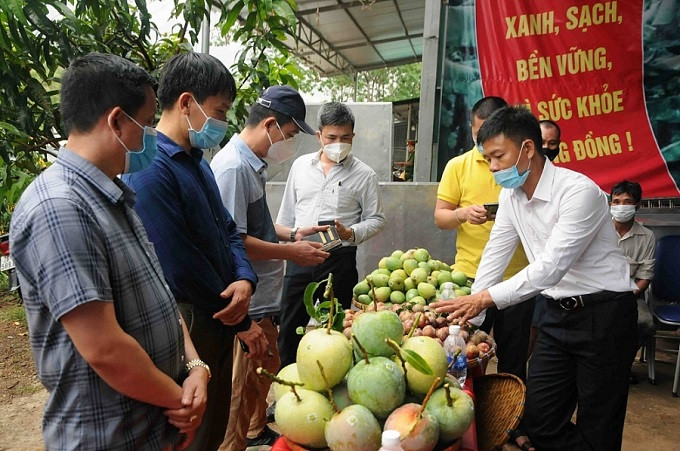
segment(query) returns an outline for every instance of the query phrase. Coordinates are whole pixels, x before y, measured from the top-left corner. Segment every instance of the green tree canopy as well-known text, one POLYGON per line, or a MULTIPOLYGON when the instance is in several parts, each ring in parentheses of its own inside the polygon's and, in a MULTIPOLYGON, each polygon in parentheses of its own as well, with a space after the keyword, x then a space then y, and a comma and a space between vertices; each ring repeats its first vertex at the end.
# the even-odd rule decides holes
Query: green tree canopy
MULTIPOLYGON (((421 62, 406 65, 384 68, 357 73, 357 93, 356 102, 396 101, 416 98, 420 96, 421 62)), ((305 70, 303 79, 300 86, 304 92, 322 92, 334 101, 354 101, 355 80, 346 74, 322 78, 315 70, 305 70)))
POLYGON ((174 54, 190 50, 197 41, 201 23, 210 11, 219 18, 214 25, 221 35, 243 45, 238 59, 230 68, 236 79, 240 91, 229 115, 231 131, 239 129, 245 118, 246 106, 253 102, 257 92, 274 83, 285 83, 297 86, 296 78, 300 75, 283 42, 295 25, 295 0, 225 0, 217 3, 212 0, 173 0, 171 33, 162 34, 148 11, 146 0, 0 0, 0 75, 3 81, 0 103, 0 231, 6 231, 14 205, 23 190, 45 164, 45 154, 54 151, 66 137, 59 114, 59 91, 60 75, 74 57, 93 51, 113 53, 132 60, 155 75, 164 61, 174 54))

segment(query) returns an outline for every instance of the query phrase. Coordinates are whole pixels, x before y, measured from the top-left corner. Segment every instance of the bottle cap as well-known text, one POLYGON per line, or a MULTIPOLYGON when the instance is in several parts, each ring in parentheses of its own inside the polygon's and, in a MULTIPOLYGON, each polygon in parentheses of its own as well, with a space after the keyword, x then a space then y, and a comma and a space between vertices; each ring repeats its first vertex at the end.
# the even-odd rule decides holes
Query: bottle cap
POLYGON ((401 445, 400 432, 395 430, 385 430, 382 434, 382 445, 385 446, 397 445, 401 445))
POLYGON ((460 325, 450 325, 449 328, 449 335, 459 335, 461 330, 460 325))

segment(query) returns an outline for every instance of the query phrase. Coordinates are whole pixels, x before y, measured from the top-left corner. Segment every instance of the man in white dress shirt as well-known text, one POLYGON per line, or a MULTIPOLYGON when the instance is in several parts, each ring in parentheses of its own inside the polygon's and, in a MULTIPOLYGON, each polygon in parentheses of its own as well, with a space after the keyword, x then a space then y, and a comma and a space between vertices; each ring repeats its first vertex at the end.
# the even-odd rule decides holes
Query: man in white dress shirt
POLYGON ((471 295, 435 304, 438 312, 452 312, 463 322, 475 317, 486 308, 495 305, 500 309, 513 305, 541 293, 547 298, 547 309, 541 320, 541 328, 529 367, 523 425, 537 449, 588 449, 607 450, 620 449, 627 401, 629 368, 634 357, 636 342, 636 303, 628 263, 618 247, 616 234, 611 222, 606 194, 584 175, 552 165, 541 153, 541 130, 538 122, 531 112, 521 107, 508 107, 495 112, 479 130, 478 140, 497 182, 504 187, 499 198, 499 208, 489 241, 484 251, 471 295), (518 242, 523 244, 530 265, 503 283, 501 276, 518 242), (576 405, 578 409, 576 424, 570 421, 576 405))
POLYGON ((334 295, 346 309, 351 305, 352 290, 358 279, 356 264, 356 247, 383 230, 385 223, 376 173, 367 165, 354 157, 351 151, 354 134, 355 119, 350 109, 342 103, 333 102, 322 105, 319 111, 317 135, 321 148, 318 152, 301 156, 292 164, 276 223, 278 227, 291 227, 294 232, 299 228, 334 223, 339 236, 343 241, 343 247, 334 249, 324 262, 316 266, 302 266, 292 262, 287 262, 281 306, 281 320, 278 343, 282 367, 295 362, 297 349, 301 336, 296 333, 296 328, 307 325, 309 318, 302 300, 306 286, 311 282, 318 282, 325 279, 332 272, 334 276, 334 295))

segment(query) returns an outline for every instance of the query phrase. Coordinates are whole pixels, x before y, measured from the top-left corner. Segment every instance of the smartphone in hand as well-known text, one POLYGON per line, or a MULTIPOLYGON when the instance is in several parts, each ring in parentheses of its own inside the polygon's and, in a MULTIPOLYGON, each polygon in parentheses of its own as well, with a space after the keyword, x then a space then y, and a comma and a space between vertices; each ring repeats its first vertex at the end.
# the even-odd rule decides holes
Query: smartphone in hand
POLYGON ((497 203, 486 203, 482 205, 485 207, 486 211, 486 216, 487 220, 494 220, 498 209, 499 204, 497 203))

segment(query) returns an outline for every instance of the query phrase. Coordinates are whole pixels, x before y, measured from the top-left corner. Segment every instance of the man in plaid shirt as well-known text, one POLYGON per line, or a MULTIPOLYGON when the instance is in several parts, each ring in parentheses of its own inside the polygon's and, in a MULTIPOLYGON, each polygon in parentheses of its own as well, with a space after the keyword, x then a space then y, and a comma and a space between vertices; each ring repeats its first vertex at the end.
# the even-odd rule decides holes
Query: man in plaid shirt
POLYGON ((119 56, 91 53, 73 61, 61 80, 61 115, 69 137, 57 160, 27 188, 14 212, 11 227, 11 245, 23 291, 33 353, 40 380, 50 392, 43 418, 43 432, 46 449, 164 449, 177 444, 188 446, 201 422, 206 402, 206 386, 211 372, 199 359, 143 227, 132 207, 136 196, 116 175, 142 169, 156 152, 154 121, 157 106, 152 79, 147 72, 119 56))

